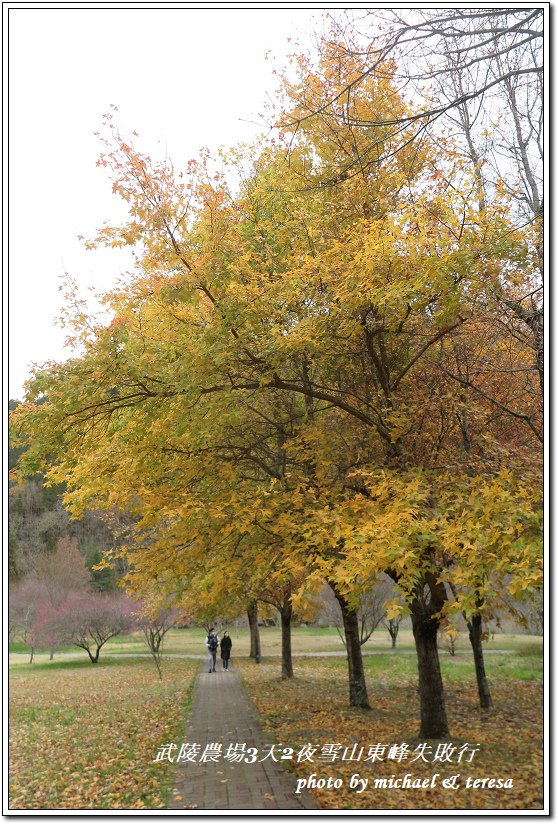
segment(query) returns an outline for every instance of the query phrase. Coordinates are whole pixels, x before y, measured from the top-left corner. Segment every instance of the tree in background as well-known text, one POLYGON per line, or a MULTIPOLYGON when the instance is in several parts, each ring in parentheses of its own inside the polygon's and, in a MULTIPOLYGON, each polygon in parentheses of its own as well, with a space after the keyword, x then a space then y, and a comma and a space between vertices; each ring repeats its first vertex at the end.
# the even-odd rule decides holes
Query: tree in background
POLYGON ((32 574, 46 594, 47 600, 54 608, 58 608, 67 598, 70 593, 88 590, 90 582, 90 575, 84 560, 77 547, 77 540, 68 538, 60 538, 53 553, 41 555, 38 559, 32 574))
MULTIPOLYGON (((394 592, 393 583, 383 579, 375 585, 373 583, 366 587, 359 599, 359 604, 357 612, 360 630, 359 635, 360 646, 363 646, 370 638, 379 625, 385 623, 386 604, 393 596, 394 592)), ((338 603, 330 587, 327 584, 320 594, 321 602, 329 623, 335 626, 343 643, 346 647, 346 638, 341 630, 342 624, 342 614, 338 603)))
POLYGON ((148 648, 156 666, 160 678, 162 679, 161 658, 164 639, 168 631, 175 626, 178 620, 178 614, 177 610, 172 608, 162 609, 154 613, 151 610, 146 612, 145 609, 138 614, 138 625, 142 631, 148 648))
MULTIPOLYGON (((90 575, 84 560, 77 547, 77 541, 69 538, 60 538, 57 543, 56 549, 51 553, 44 553, 38 557, 34 570, 30 575, 38 582, 42 595, 43 608, 56 612, 66 601, 71 593, 85 592, 89 589, 90 581, 90 575)), ((50 646, 50 659, 54 657, 55 638, 50 646)), ((39 622, 44 624, 47 619, 43 616, 39 622)), ((38 635, 44 638, 44 632, 38 635)))
MULTIPOLYGON (((64 484, 48 484, 42 472, 36 472, 24 478, 17 470, 18 461, 30 445, 25 440, 16 446, 10 439, 9 450, 9 469, 10 473, 8 502, 9 522, 9 582, 33 573, 37 566, 43 563, 43 558, 55 552, 60 541, 77 543, 78 548, 85 561, 93 579, 93 586, 102 592, 116 588, 117 573, 123 572, 106 565, 101 571, 94 568, 101 562, 103 551, 114 544, 119 519, 112 513, 86 511, 79 520, 72 520, 63 504, 64 484)), ((9 400, 10 413, 17 409, 20 402, 9 400)))
POLYGON ((29 663, 33 662, 35 649, 38 645, 35 631, 35 624, 38 610, 44 597, 44 591, 37 581, 31 578, 25 578, 12 585, 10 589, 8 605, 8 631, 10 642, 19 640, 30 649, 30 658, 29 663))
POLYGON ((46 644, 60 643, 71 644, 86 651, 92 664, 98 663, 100 651, 107 641, 119 635, 129 633, 136 626, 131 603, 122 595, 112 595, 89 592, 78 592, 70 594, 64 603, 57 608, 49 607, 41 617, 40 634, 46 644))
POLYGON ((387 630, 391 640, 391 645, 392 649, 395 649, 398 635, 399 631, 399 627, 403 617, 402 615, 398 615, 383 621, 383 625, 387 630))

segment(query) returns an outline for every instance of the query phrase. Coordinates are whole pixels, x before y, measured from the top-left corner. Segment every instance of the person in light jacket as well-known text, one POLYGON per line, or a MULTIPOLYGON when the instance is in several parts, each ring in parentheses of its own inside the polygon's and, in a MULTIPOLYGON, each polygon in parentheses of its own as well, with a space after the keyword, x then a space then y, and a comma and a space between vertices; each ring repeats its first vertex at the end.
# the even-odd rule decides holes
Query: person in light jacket
POLYGON ((223 670, 228 670, 231 650, 232 646, 232 640, 228 634, 228 632, 224 632, 220 645, 221 651, 221 657, 223 665, 223 670))

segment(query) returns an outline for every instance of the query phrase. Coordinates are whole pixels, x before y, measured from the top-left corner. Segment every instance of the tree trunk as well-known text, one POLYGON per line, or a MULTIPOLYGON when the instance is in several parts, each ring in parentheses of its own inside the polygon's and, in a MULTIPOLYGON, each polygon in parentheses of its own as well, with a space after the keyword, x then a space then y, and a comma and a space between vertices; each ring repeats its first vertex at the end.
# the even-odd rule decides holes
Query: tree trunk
POLYGON ((390 619, 387 625, 383 624, 386 626, 391 639, 391 648, 395 650, 397 638, 399 630, 399 621, 395 622, 394 619, 390 619))
POLYGON ((482 614, 474 614, 467 622, 469 633, 469 637, 473 652, 480 705, 482 709, 490 709, 493 705, 487 677, 485 669, 482 642, 482 614))
POLYGON ((153 653, 152 651, 152 656, 157 669, 160 680, 162 680, 163 676, 162 677, 161 660, 160 655, 157 654, 159 653, 153 653))
POLYGON ((92 653, 90 648, 86 648, 89 657, 92 664, 96 664, 98 662, 100 650, 100 647, 97 647, 94 655, 93 653, 92 653))
POLYGON ((435 574, 427 573, 415 589, 415 597, 411 605, 411 614, 413 633, 417 652, 421 724, 419 737, 423 739, 435 739, 446 738, 450 735, 445 707, 444 693, 437 645, 437 636, 440 623, 439 618, 434 617, 442 607, 446 597, 444 585, 437 582, 435 574))
POLYGON ((247 612, 250 630, 250 657, 255 659, 256 663, 260 663, 261 659, 261 649, 258 622, 258 614, 257 601, 254 600, 248 605, 247 612))
POLYGON ((349 607, 348 602, 331 581, 328 581, 341 608, 346 643, 349 677, 349 701, 351 706, 370 709, 363 665, 359 633, 358 613, 349 607))
POLYGON ((292 606, 289 593, 285 598, 280 610, 281 622, 282 655, 281 666, 281 679, 289 679, 294 677, 292 658, 291 641, 292 606))
POLYGON ((29 662, 30 664, 33 663, 34 659, 34 647, 31 647, 30 650, 30 657, 29 662))

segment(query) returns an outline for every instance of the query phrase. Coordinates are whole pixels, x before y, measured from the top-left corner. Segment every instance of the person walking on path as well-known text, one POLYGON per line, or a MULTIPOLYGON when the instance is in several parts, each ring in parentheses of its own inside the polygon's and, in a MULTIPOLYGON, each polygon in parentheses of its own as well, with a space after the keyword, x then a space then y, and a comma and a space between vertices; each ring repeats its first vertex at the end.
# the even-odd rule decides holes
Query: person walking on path
POLYGON ((209 631, 208 635, 204 641, 208 651, 208 661, 209 673, 216 672, 215 663, 216 665, 216 655, 219 644, 219 638, 214 632, 213 626, 209 631))
POLYGON ((225 631, 221 640, 220 646, 221 652, 221 657, 223 665, 223 670, 228 670, 229 663, 232 645, 232 640, 227 632, 225 631))

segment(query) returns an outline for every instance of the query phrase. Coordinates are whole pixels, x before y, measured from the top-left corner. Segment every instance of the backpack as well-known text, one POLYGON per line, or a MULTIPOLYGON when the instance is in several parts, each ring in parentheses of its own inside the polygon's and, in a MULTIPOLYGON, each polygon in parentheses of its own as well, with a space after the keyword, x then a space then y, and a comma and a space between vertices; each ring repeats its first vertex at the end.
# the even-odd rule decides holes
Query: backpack
POLYGON ((219 644, 218 639, 216 635, 213 634, 209 636, 208 647, 209 645, 209 650, 214 651, 218 650, 217 649, 219 644))

